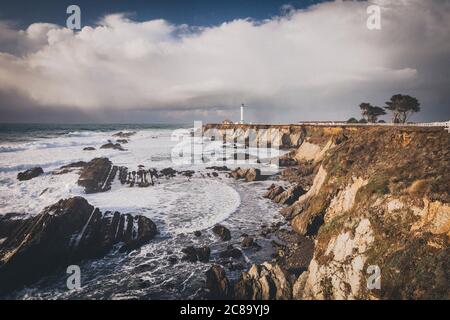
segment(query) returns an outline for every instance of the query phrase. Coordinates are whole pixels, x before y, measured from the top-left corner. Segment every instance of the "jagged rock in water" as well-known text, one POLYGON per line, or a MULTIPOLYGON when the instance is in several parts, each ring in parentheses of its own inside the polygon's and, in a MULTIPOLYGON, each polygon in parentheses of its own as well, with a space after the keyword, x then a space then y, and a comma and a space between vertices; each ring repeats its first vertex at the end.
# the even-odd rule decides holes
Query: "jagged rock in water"
POLYGON ((213 265, 210 269, 206 271, 206 287, 209 292, 209 298, 214 299, 226 299, 232 297, 232 288, 223 268, 218 265, 213 265))
POLYGON ((112 182, 115 176, 118 169, 118 166, 113 166, 110 160, 106 158, 95 158, 86 165, 82 171, 78 180, 79 185, 85 188, 85 193, 93 193, 106 191, 110 189, 112 182))
POLYGON ((199 248, 197 248, 193 246, 189 246, 181 250, 185 255, 183 258, 183 260, 191 262, 198 262, 196 261, 204 262, 208 262, 210 257, 210 249, 208 246, 204 246, 199 248))
POLYGON ((83 168, 88 164, 84 161, 79 161, 66 165, 62 166, 51 173, 54 175, 58 175, 68 173, 81 168, 83 168))
POLYGON ((291 205, 296 201, 297 201, 299 197, 306 193, 306 192, 301 186, 297 185, 291 187, 279 194, 275 197, 272 199, 276 202, 280 204, 287 205, 291 205))
POLYGON ((38 176, 44 173, 43 169, 40 167, 34 167, 34 168, 26 170, 26 171, 18 173, 17 178, 20 181, 24 181, 29 180, 38 176))
POLYGON ((241 246, 244 248, 249 248, 255 245, 256 244, 253 237, 248 236, 244 236, 241 242, 241 246))
POLYGON ((123 132, 121 131, 112 135, 113 137, 128 138, 136 134, 136 132, 132 131, 134 132, 123 132))
POLYGON ((199 237, 202 235, 201 231, 194 231, 194 236, 199 237))
POLYGON ((242 251, 237 248, 236 248, 231 245, 227 247, 227 249, 221 252, 220 252, 219 256, 222 258, 232 258, 237 259, 241 257, 242 257, 242 251))
POLYGON ((128 142, 128 140, 126 139, 119 139, 115 141, 118 143, 123 144, 127 144, 128 142))
POLYGON ((207 167, 205 168, 209 170, 222 171, 230 171, 230 169, 228 167, 224 166, 212 166, 211 167, 207 167))
POLYGON ((260 169, 252 168, 237 168, 230 173, 230 174, 233 178, 238 179, 244 179, 246 182, 259 181, 263 180, 260 169))
POLYGON ((6 292, 30 283, 60 268, 65 268, 69 265, 78 263, 84 259, 103 257, 116 244, 123 243, 121 251, 136 248, 154 237, 157 232, 156 225, 148 218, 141 216, 122 215, 117 212, 107 212, 103 214, 97 209, 92 206, 81 196, 62 200, 46 208, 39 214, 31 218, 12 222, 4 219, 0 220, 0 229, 6 239, 0 245, 0 291, 6 292), (5 225, 10 229, 5 232, 5 225))
POLYGON ((111 142, 109 142, 105 144, 100 147, 100 149, 112 149, 122 151, 126 151, 119 143, 115 143, 115 144, 111 142))
POLYGON ((277 196, 286 190, 281 186, 277 186, 274 184, 272 184, 269 188, 264 197, 272 200, 277 196))
POLYGON ((231 234, 229 230, 225 227, 219 224, 218 224, 214 226, 212 230, 222 241, 227 241, 231 239, 231 234))
POLYGON ((87 147, 83 148, 83 151, 92 151, 96 150, 95 147, 87 147))
POLYGON ((177 173, 177 171, 170 167, 169 168, 165 168, 160 171, 159 174, 163 176, 170 177, 174 177, 177 173))
POLYGON ((289 281, 286 272, 277 264, 273 265, 269 263, 264 263, 261 265, 253 265, 248 272, 243 272, 240 279, 235 285, 234 290, 235 298, 239 300, 287 300, 292 298, 292 287, 289 281))
POLYGON ((119 179, 121 183, 122 184, 126 184, 128 179, 128 169, 125 167, 121 166, 120 168, 119 166, 119 179))

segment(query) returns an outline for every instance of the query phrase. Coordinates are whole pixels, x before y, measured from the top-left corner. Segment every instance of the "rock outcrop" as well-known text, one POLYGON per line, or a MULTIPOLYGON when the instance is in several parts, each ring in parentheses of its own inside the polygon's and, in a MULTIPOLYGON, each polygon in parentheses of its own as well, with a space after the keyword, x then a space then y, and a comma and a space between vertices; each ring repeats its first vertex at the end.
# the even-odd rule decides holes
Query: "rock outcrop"
POLYGON ((281 269, 277 264, 273 265, 269 263, 265 263, 261 265, 253 265, 248 272, 243 272, 241 277, 234 287, 234 295, 236 299, 241 300, 288 300, 292 298, 292 288, 288 280, 286 272, 281 269))
MULTIPOLYGON (((270 145, 290 148, 289 158, 297 160, 297 164, 283 170, 279 177, 304 189, 285 202, 287 191, 282 187, 272 186, 264 196, 287 205, 280 211, 291 223, 292 228, 299 236, 312 241, 303 247, 302 240, 295 240, 279 246, 277 260, 288 283, 286 294, 280 295, 297 299, 450 299, 449 273, 450 209, 450 134, 441 128, 395 126, 391 127, 373 126, 333 126, 293 125, 289 126, 241 125, 205 125, 204 130, 215 130, 222 133, 224 141, 251 138, 250 145, 269 140, 270 145), (372 287, 368 284, 374 270, 380 271, 381 287, 372 287), (305 249, 312 253, 303 257, 298 254, 305 249), (296 260, 302 263, 291 263, 296 260)), ((253 266, 249 271, 244 273, 235 290, 235 297, 249 299, 274 299, 278 290, 269 266, 253 266)), ((246 176, 235 171, 234 176, 242 178, 246 176)))
POLYGON ((43 169, 40 167, 34 167, 23 172, 19 172, 17 176, 17 179, 20 181, 24 181, 32 179, 44 173, 43 169))
POLYGON ((126 151, 121 145, 120 143, 116 143, 108 142, 100 147, 100 149, 112 149, 122 151, 126 151))
POLYGON ((137 133, 133 131, 129 132, 124 132, 120 131, 120 132, 113 134, 113 137, 126 138, 128 138, 136 134, 137 133))
POLYGON ((118 212, 108 212, 102 213, 87 202, 84 198, 76 197, 62 200, 57 203, 46 208, 39 214, 31 218, 12 221, 5 217, 0 220, 0 231, 5 239, 0 245, 0 291, 5 292, 30 283, 60 268, 64 268, 71 264, 78 263, 84 259, 99 258, 106 254, 116 245, 120 245, 120 250, 125 251, 137 248, 154 237, 157 232, 156 225, 148 218, 141 216, 122 215, 118 212))
POLYGON ((186 255, 183 258, 183 260, 191 262, 198 262, 196 261, 203 262, 208 262, 210 258, 211 249, 207 246, 205 246, 198 248, 197 248, 193 246, 189 246, 185 248, 181 251, 186 255))
POLYGON ((113 166, 110 160, 106 158, 95 158, 85 165, 84 169, 81 172, 80 176, 78 180, 78 184, 84 188, 86 193, 93 193, 106 191, 110 189, 112 182, 117 172, 118 168, 117 166, 113 166))
POLYGON ((232 287, 226 275, 224 270, 221 266, 217 265, 213 265, 206 273, 206 288, 209 292, 209 299, 228 299, 232 297, 233 293, 232 287))
POLYGON ((223 241, 227 241, 231 239, 231 234, 229 230, 225 227, 219 224, 218 224, 214 226, 212 230, 214 234, 215 234, 223 241))
POLYGON ((231 171, 230 175, 234 178, 237 179, 243 179, 247 182, 258 181, 264 180, 264 178, 261 174, 261 170, 260 169, 252 168, 236 168, 235 170, 231 171))

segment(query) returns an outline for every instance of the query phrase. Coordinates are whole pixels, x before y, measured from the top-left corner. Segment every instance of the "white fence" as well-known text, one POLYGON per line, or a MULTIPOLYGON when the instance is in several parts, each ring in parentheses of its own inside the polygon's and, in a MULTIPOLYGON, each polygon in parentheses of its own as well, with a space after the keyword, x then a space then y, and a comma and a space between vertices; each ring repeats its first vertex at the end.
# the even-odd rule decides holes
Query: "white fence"
POLYGON ((295 124, 299 125, 303 125, 326 126, 396 126, 400 127, 404 126, 419 127, 450 127, 450 121, 445 122, 441 122, 421 123, 408 123, 404 124, 394 123, 359 123, 337 122, 299 122, 295 124))

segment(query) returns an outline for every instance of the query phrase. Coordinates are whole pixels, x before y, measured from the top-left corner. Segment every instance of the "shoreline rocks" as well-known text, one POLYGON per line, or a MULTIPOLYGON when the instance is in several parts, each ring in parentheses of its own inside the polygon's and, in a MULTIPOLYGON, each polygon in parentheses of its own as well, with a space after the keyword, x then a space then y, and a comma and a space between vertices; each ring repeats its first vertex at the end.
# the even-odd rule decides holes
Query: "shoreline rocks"
POLYGON ((223 241, 228 241, 231 239, 231 235, 230 230, 223 226, 219 224, 218 224, 214 226, 212 230, 214 234, 215 234, 223 241))
POLYGON ((246 182, 261 181, 265 179, 266 178, 261 175, 261 171, 260 169, 252 168, 236 168, 235 170, 231 171, 230 176, 238 180, 239 179, 244 179, 246 182))
POLYGON ((93 193, 106 191, 111 188, 111 184, 117 172, 118 168, 117 166, 113 166, 111 161, 107 158, 95 158, 85 165, 85 166, 81 173, 77 183, 84 188, 86 193, 93 193))
POLYGON ((102 257, 112 249, 114 245, 122 243, 120 251, 127 251, 137 248, 157 235, 157 227, 151 220, 143 216, 122 215, 118 212, 108 212, 102 213, 91 205, 81 196, 61 200, 53 205, 46 207, 41 213, 31 218, 11 222, 6 218, 0 219, 0 229, 6 239, 0 245, 0 292, 7 292, 31 283, 52 272, 83 260, 102 257), (3 226, 8 226, 8 230, 4 230, 3 226))
POLYGON ((100 147, 100 149, 112 149, 121 151, 125 151, 127 150, 123 148, 120 143, 116 143, 108 142, 100 147))
POLYGON ((17 178, 19 181, 23 181, 30 180, 44 173, 43 169, 40 167, 34 167, 23 172, 19 172, 17 175, 17 178))
POLYGON ((199 261, 200 262, 208 262, 210 258, 211 251, 209 247, 208 246, 204 246, 199 248, 197 248, 193 246, 189 246, 181 250, 185 255, 183 258, 184 261, 195 262, 199 261))

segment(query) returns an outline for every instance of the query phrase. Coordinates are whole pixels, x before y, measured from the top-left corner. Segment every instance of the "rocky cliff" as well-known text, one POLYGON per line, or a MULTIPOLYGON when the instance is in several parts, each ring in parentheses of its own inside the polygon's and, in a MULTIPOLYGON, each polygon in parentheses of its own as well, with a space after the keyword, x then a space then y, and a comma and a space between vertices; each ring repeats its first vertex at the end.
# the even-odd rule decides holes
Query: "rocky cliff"
MULTIPOLYGON (((235 287, 235 296, 250 299, 256 298, 335 299, 450 299, 449 271, 450 267, 449 239, 450 235, 450 175, 449 170, 450 134, 442 128, 403 127, 313 126, 296 125, 276 126, 246 125, 211 125, 204 126, 205 136, 219 135, 226 141, 243 140, 252 145, 268 141, 270 146, 279 146, 290 151, 285 158, 288 167, 284 168, 278 178, 293 184, 288 190, 274 184, 265 196, 285 205, 281 212, 291 223, 292 228, 301 239, 305 238, 314 241, 313 255, 304 270, 293 272, 286 267, 285 258, 278 257, 268 264, 254 267, 243 275, 235 287), (279 199, 290 199, 286 203, 279 199)), ((296 252, 297 242, 288 243, 291 252, 296 252)))

